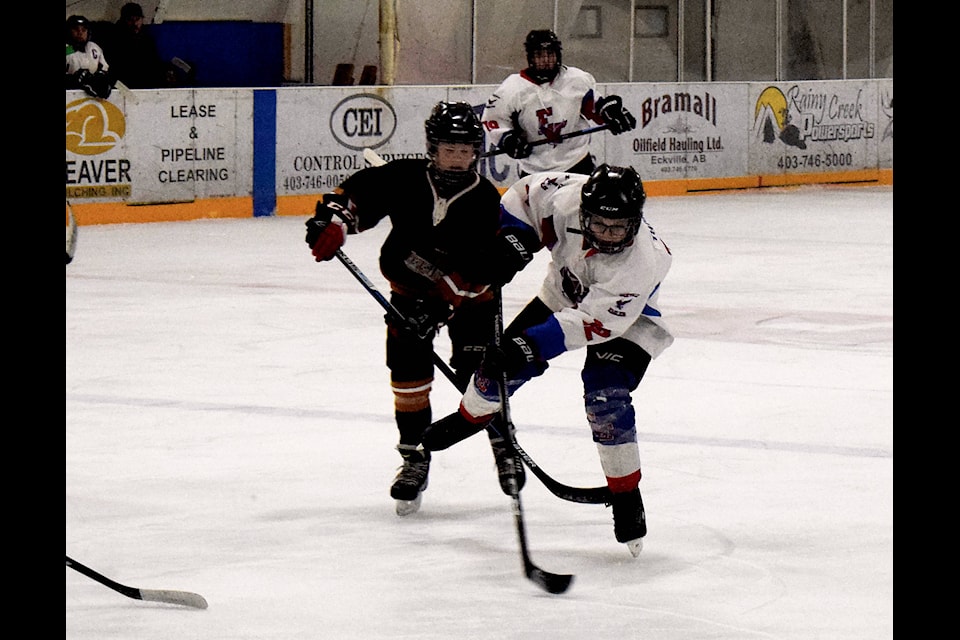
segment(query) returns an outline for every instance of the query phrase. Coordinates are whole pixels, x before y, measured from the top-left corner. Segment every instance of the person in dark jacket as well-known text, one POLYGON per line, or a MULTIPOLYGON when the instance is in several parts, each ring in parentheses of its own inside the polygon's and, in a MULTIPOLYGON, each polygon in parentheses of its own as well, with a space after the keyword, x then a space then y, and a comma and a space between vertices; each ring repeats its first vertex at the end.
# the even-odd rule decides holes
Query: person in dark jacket
POLYGON ((141 5, 131 2, 122 6, 120 17, 100 43, 111 62, 111 76, 131 89, 143 89, 167 87, 165 65, 158 52, 156 41, 150 31, 148 26, 144 25, 144 15, 141 5))

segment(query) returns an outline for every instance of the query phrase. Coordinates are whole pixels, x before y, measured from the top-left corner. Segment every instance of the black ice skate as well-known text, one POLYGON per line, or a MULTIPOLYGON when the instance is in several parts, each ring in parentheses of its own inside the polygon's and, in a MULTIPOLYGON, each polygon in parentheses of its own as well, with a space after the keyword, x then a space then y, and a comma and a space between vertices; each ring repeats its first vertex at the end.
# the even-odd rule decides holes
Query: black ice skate
POLYGON ((526 477, 522 461, 511 448, 507 447, 503 438, 498 435, 490 435, 491 448, 495 458, 499 481, 502 491, 508 496, 513 496, 512 481, 516 480, 516 491, 519 492, 524 486, 526 477))
POLYGON ((396 502, 396 513, 401 517, 418 511, 421 501, 421 494, 427 487, 430 462, 430 453, 409 445, 399 445, 397 448, 404 460, 402 465, 391 487, 390 493, 396 502))
POLYGON ((618 542, 625 543, 633 557, 638 557, 643 547, 643 538, 647 532, 644 507, 639 489, 635 488, 631 491, 624 493, 612 493, 612 503, 615 531, 615 535, 618 542))

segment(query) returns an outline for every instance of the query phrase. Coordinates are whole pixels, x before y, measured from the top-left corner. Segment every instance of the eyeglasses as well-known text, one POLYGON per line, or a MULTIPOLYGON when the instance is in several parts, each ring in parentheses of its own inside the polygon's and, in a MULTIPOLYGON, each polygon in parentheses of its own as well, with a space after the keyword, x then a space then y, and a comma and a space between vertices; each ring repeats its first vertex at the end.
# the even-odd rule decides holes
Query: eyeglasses
POLYGON ((616 237, 625 236, 629 230, 629 226, 622 224, 617 224, 609 225, 595 220, 591 220, 588 225, 589 230, 596 235, 604 234, 616 237))

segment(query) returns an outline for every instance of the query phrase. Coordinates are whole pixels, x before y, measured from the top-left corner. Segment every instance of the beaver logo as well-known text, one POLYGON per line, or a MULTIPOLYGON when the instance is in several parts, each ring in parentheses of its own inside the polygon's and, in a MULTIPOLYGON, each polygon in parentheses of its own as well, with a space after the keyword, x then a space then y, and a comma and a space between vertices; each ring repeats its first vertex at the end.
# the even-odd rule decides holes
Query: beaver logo
POLYGON ((77 155, 95 155, 107 152, 119 143, 125 133, 125 118, 123 112, 115 105, 107 101, 86 98, 66 104, 66 150, 77 155))

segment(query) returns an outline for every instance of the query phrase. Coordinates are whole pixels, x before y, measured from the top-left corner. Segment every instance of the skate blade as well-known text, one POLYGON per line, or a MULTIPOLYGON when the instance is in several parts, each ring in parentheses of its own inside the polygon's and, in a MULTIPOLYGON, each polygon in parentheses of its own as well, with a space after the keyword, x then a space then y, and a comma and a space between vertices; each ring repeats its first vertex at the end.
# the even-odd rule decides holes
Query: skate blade
POLYGON ((420 507, 422 496, 422 492, 413 500, 408 501, 406 500, 395 500, 396 505, 396 514, 399 516, 406 516, 418 511, 420 507))
POLYGON ((625 543, 632 556, 636 559, 640 554, 643 547, 643 538, 638 538, 633 540, 632 540, 625 543))

